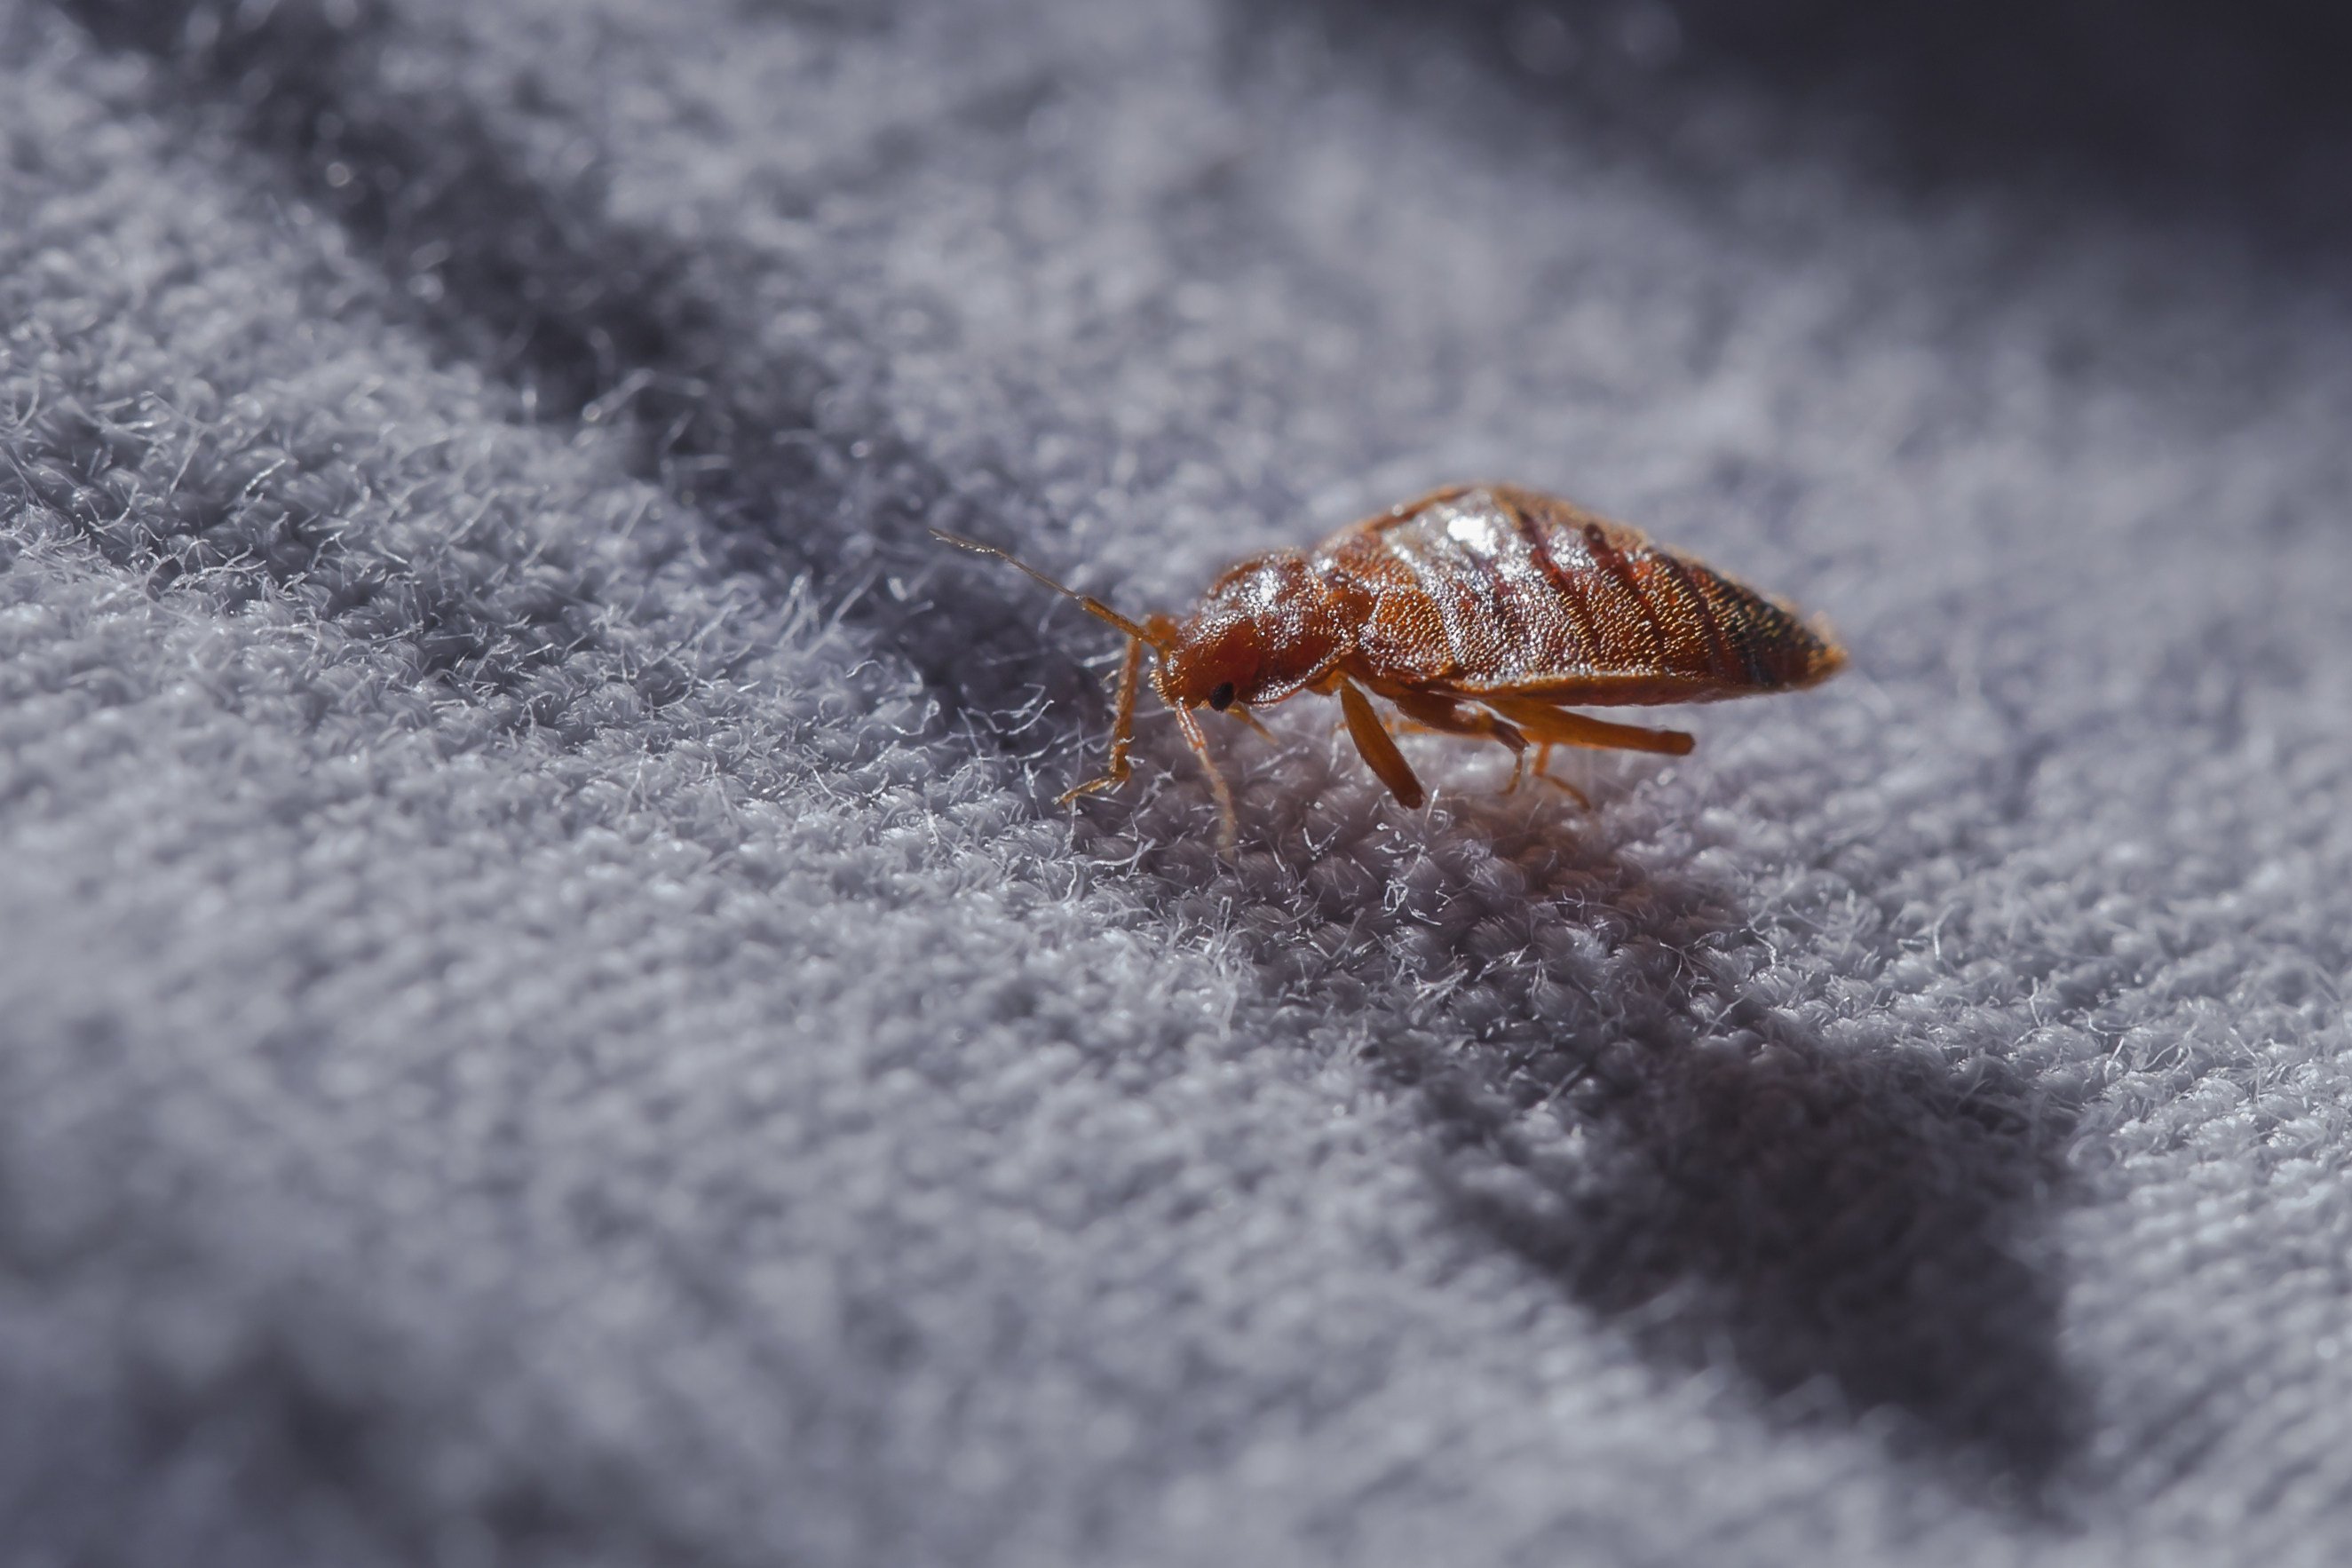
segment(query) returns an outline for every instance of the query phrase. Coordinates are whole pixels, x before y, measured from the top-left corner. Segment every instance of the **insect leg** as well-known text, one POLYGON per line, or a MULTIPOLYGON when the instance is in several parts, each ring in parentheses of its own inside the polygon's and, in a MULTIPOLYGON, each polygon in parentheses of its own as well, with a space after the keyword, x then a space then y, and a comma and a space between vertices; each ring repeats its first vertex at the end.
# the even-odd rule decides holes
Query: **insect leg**
MULTIPOLYGON (((1547 771, 1549 758, 1556 743, 1549 742, 1538 742, 1536 749, 1536 755, 1532 769, 1534 776, 1567 795, 1586 809, 1591 809, 1591 799, 1578 787, 1549 774, 1547 771)), ((1516 769, 1511 787, 1516 788, 1520 775, 1516 769)), ((1522 766, 1526 763, 1523 755, 1521 759, 1522 766)))
POLYGON ((1129 756, 1143 643, 1139 638, 1129 637, 1115 699, 1115 717, 1109 751, 1104 773, 1066 791, 1055 800, 1057 805, 1066 805, 1086 795, 1117 787, 1130 775, 1129 756))
POLYGON ((1528 735, 1517 726, 1494 713, 1427 692, 1382 692, 1422 727, 1440 732, 1493 739, 1513 750, 1515 769, 1504 793, 1514 794, 1529 773, 1590 808, 1591 801, 1581 791, 1545 772, 1553 742, 1538 740, 1532 768, 1528 755, 1528 735))
POLYGON ((1494 740, 1517 752, 1524 751, 1528 740, 1517 727, 1491 713, 1428 692, 1407 689, 1381 689, 1380 693, 1420 726, 1438 732, 1494 740))
POLYGON ((1235 703, 1226 710, 1229 717, 1243 724, 1266 742, 1277 743, 1274 735, 1255 715, 1246 705, 1235 703))
MULTIPOLYGON (((1520 749, 1516 752, 1513 773, 1504 791, 1507 795, 1515 793, 1527 777, 1532 776, 1568 795, 1588 810, 1591 805, 1590 798, 1579 788, 1548 773, 1548 763, 1555 743, 1545 740, 1534 742, 1532 762, 1528 749, 1520 749)), ((1521 748, 1528 743, 1522 735, 1521 748)))
POLYGON ((1237 815, 1231 790, 1211 754, 1203 733, 1190 709, 1171 704, 1171 710, 1189 745, 1199 757, 1207 774, 1221 816, 1219 844, 1220 853, 1231 854, 1237 844, 1237 815))
POLYGON ((1685 732, 1646 729, 1601 721, 1566 710, 1541 699, 1496 695, 1481 699, 1519 726, 1538 742, 1605 749, 1624 749, 1672 755, 1685 755, 1694 746, 1694 738, 1685 732))
POLYGON ((1395 745, 1369 700, 1355 685, 1342 681, 1338 688, 1349 736, 1366 763, 1402 804, 1410 808, 1419 808, 1426 799, 1424 789, 1395 745))

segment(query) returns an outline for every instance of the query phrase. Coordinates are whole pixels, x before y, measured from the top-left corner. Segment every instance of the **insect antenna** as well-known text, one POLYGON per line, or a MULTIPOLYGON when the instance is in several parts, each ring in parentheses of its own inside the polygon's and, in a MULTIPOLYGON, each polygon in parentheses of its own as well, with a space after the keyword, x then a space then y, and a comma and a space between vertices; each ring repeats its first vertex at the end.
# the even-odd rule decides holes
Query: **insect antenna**
POLYGON ((980 554, 1001 559, 1053 591, 1079 604, 1084 609, 1163 654, 1170 650, 1169 637, 1125 616, 1098 599, 1076 592, 1005 551, 934 527, 929 531, 941 542, 980 554))

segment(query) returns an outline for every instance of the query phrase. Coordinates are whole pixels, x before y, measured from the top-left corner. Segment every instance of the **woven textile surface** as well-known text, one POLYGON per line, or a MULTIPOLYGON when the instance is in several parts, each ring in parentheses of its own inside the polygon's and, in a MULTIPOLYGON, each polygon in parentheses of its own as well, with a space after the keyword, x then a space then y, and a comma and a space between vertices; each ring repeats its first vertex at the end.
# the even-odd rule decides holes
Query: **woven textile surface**
POLYGON ((2272 80, 2297 48, 2174 5, 2085 100, 1828 5, 1782 5, 1779 33, 1729 7, 1002 0, 332 0, 0 5, 0 1529, 25 1563, 2322 1563, 2352 1531, 2352 328, 2327 211, 2342 127, 2272 80), (1171 724, 1146 711, 1125 792, 1055 809, 1100 758, 1116 637, 1009 570, 941 549, 930 526, 993 540, 1130 611, 1181 607, 1223 562, 1478 477, 1553 489, 1835 619, 1853 667, 1820 691, 1693 712, 1693 755, 1559 760, 1589 803, 1507 782, 1500 752, 1408 738, 1433 804, 1390 802, 1312 696, 1211 731, 1243 806, 1235 857, 1171 724))

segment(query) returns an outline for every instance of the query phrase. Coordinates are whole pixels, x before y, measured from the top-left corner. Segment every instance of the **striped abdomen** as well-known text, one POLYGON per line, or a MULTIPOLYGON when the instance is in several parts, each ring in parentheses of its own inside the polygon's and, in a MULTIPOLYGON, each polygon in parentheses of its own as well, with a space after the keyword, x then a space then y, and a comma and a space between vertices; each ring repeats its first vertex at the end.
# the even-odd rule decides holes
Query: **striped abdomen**
POLYGON ((1537 492, 1502 485, 1446 489, 1334 534, 1313 555, 1313 570, 1350 599, 1370 601, 1350 666, 1366 683, 1476 695, 1506 692, 1540 694, 1576 705, 1698 700, 1801 687, 1825 678, 1843 662, 1843 653, 1785 607, 1690 559, 1658 547, 1635 531, 1537 492))

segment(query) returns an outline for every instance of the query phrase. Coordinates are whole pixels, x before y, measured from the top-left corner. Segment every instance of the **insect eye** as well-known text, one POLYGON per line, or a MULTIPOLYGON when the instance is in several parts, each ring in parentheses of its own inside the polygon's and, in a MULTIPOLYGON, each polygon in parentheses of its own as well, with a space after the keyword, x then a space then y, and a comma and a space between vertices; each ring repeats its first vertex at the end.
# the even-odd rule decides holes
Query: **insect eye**
POLYGON ((1232 681, 1224 681, 1216 686, 1210 694, 1208 701, 1213 710, 1222 712, 1231 706, 1236 697, 1236 689, 1232 681))

